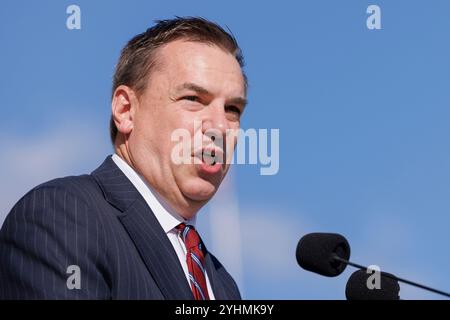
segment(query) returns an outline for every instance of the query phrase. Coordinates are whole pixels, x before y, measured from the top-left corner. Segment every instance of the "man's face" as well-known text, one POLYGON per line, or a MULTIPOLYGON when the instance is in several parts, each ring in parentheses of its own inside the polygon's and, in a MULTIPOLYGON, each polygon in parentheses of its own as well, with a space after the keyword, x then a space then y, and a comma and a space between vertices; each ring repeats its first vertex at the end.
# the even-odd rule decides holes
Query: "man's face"
MULTIPOLYGON (((141 96, 133 117, 133 129, 129 136, 128 145, 133 164, 140 174, 177 210, 186 218, 190 217, 214 195, 228 170, 230 164, 224 163, 208 164, 208 161, 201 161, 205 146, 210 149, 214 144, 205 132, 215 130, 216 136, 219 132, 224 142, 223 150, 220 145, 214 147, 216 155, 226 151, 226 130, 240 128, 240 116, 244 108, 246 92, 244 78, 240 67, 235 57, 217 46, 182 40, 176 40, 158 49, 156 66, 152 69, 147 88, 141 96), (171 159, 172 151, 179 141, 172 141, 172 133, 178 129, 183 129, 190 133, 191 164, 177 164, 171 159), (195 145, 194 138, 196 134, 201 137, 202 145, 195 145), (198 164, 193 163, 196 156, 198 164), (195 122, 198 128, 193 128, 195 122)), ((224 154, 223 159, 229 155, 224 154)), ((232 142, 234 148, 234 138, 232 142)))

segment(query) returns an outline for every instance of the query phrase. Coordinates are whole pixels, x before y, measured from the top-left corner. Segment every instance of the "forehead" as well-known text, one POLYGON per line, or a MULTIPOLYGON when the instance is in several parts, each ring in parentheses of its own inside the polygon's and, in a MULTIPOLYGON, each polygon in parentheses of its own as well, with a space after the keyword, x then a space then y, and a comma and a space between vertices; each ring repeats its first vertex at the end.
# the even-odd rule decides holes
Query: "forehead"
POLYGON ((215 45, 183 40, 175 40, 159 48, 156 56, 158 73, 166 79, 171 87, 176 86, 184 82, 190 82, 206 88, 212 91, 225 91, 230 94, 241 95, 245 95, 245 86, 244 77, 240 66, 234 55, 215 45))

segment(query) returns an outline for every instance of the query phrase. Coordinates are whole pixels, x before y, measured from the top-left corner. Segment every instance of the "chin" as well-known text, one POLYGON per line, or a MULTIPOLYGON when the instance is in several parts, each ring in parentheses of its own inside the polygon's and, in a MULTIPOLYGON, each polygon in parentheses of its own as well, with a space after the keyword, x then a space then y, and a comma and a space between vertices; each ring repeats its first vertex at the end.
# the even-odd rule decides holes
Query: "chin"
POLYGON ((199 177, 196 177, 185 183, 183 185, 181 189, 182 193, 188 198, 195 201, 206 201, 210 200, 217 190, 218 186, 216 186, 209 181, 206 180, 199 177))

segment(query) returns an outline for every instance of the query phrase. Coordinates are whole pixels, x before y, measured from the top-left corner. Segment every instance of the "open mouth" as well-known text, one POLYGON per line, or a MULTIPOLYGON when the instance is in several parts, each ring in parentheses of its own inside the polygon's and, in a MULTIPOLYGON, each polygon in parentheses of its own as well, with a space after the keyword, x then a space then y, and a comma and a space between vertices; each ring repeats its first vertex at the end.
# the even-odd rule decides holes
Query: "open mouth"
POLYGON ((212 148, 204 148, 194 154, 196 158, 200 159, 202 163, 203 163, 209 166, 213 166, 217 164, 221 164, 224 162, 223 159, 224 154, 223 153, 220 149, 212 148))
POLYGON ((202 158, 203 162, 209 165, 215 165, 216 163, 216 156, 215 158, 216 153, 214 149, 212 150, 204 150, 202 154, 202 158))

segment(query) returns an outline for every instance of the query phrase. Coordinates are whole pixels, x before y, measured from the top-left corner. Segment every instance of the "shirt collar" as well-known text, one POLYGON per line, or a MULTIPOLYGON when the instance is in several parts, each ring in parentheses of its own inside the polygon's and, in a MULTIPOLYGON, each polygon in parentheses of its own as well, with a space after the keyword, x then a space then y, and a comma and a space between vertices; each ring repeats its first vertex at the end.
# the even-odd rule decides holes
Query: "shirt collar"
POLYGON ((143 197, 153 212, 165 233, 168 233, 181 223, 195 226, 196 222, 196 216, 189 220, 187 220, 182 217, 163 199, 163 197, 156 192, 145 179, 144 177, 139 174, 124 160, 116 154, 112 154, 112 159, 143 197))

